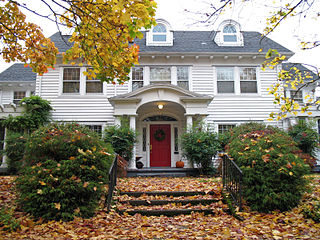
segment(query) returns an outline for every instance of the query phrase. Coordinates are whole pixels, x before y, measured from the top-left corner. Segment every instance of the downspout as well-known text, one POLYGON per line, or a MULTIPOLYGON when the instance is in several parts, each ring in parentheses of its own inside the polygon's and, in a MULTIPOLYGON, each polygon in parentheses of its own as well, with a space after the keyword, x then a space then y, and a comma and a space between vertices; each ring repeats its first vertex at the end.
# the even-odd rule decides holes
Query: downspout
POLYGON ((42 88, 42 77, 44 76, 39 76, 39 85, 38 96, 42 97, 41 96, 42 88))

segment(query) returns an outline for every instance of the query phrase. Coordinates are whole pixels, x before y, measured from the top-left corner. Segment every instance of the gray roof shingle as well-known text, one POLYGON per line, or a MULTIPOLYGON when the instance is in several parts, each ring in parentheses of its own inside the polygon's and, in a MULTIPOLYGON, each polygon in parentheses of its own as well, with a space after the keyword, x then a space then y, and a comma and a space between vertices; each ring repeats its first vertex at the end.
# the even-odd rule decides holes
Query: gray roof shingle
POLYGON ((0 74, 0 82, 21 82, 36 81, 36 78, 37 74, 31 71, 33 70, 29 67, 24 67, 24 64, 22 63, 16 63, 14 64, 2 72, 0 74))
MULTIPOLYGON (((244 40, 244 46, 219 46, 213 41, 213 37, 216 32, 210 31, 173 31, 174 42, 173 46, 146 46, 145 31, 143 39, 135 39, 135 43, 140 46, 140 52, 143 53, 213 53, 257 53, 261 47, 264 54, 270 48, 279 50, 278 52, 289 54, 294 54, 290 50, 286 48, 267 37, 262 38, 260 33, 256 32, 242 32, 244 40)), ((51 39, 59 50, 59 52, 64 52, 72 46, 72 44, 67 42, 70 36, 66 35, 61 37, 60 33, 56 33, 50 37, 51 39)))

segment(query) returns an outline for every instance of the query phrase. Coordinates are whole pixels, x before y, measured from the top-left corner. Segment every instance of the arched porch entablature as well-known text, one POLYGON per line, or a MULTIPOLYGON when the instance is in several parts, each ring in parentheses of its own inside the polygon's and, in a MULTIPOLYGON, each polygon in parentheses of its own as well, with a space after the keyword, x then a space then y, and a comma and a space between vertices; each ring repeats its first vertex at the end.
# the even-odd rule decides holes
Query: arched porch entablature
MULTIPOLYGON (((208 104, 212 101, 213 97, 207 95, 203 95, 192 92, 179 87, 174 85, 166 84, 153 84, 138 89, 132 92, 125 94, 109 98, 110 103, 114 106, 114 116, 129 115, 138 115, 138 109, 143 106, 149 106, 145 104, 153 104, 157 105, 163 103, 165 108, 166 103, 174 104, 179 108, 184 109, 184 114, 187 115, 203 114, 204 116, 207 112, 207 108, 208 104)), ((172 111, 175 112, 174 108, 172 111)))

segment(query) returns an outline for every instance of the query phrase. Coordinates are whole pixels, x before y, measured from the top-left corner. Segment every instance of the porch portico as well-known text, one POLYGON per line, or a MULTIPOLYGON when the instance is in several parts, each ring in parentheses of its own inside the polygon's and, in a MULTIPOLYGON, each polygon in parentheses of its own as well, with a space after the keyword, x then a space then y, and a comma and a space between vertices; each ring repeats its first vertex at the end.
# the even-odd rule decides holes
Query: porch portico
POLYGON ((174 85, 164 84, 153 84, 138 89, 132 92, 126 94, 113 97, 109 99, 114 108, 115 124, 120 125, 120 117, 129 117, 130 121, 130 127, 134 130, 138 131, 138 141, 134 149, 134 159, 130 160, 129 168, 132 169, 136 168, 135 163, 135 156, 141 157, 141 161, 145 167, 175 167, 175 163, 180 160, 182 156, 180 147, 178 141, 179 136, 187 127, 192 125, 194 120, 205 120, 207 113, 207 107, 214 97, 211 96, 198 94, 184 89, 174 85))

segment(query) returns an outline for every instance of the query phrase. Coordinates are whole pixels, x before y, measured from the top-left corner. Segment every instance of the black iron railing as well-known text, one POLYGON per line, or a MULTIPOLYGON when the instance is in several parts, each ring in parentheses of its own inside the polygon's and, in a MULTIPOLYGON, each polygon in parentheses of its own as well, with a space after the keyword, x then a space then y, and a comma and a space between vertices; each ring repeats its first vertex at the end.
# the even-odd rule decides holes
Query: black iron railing
POLYGON ((108 213, 110 211, 111 203, 113 195, 114 189, 117 183, 117 167, 118 155, 116 155, 111 166, 109 170, 109 174, 108 193, 106 201, 107 209, 108 213))
POLYGON ((242 209, 242 180, 243 174, 241 170, 233 160, 231 160, 227 154, 222 154, 222 172, 223 186, 230 194, 234 202, 239 208, 240 212, 242 209))

